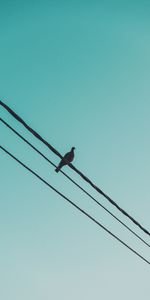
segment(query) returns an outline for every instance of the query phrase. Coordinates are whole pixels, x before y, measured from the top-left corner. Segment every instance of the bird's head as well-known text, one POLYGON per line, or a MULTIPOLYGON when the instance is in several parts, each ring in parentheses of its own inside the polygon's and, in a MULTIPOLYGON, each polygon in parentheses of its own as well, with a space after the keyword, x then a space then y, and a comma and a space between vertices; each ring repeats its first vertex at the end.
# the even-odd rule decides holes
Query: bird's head
POLYGON ((75 147, 71 147, 73 148, 70 150, 74 151, 75 149, 75 147))

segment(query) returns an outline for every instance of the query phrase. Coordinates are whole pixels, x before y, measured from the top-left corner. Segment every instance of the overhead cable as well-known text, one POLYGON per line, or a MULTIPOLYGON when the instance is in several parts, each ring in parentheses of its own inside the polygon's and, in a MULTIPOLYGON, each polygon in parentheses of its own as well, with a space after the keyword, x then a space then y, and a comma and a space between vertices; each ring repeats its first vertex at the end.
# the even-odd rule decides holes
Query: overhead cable
MULTIPOLYGON (((150 236, 150 232, 145 228, 134 218, 130 215, 123 209, 112 199, 106 194, 97 186, 87 177, 79 170, 70 163, 68 165, 77 173, 88 183, 99 193, 103 196, 114 206, 122 213, 127 217, 137 226, 145 233, 150 236)), ((17 120, 30 132, 38 139, 44 144, 54 153, 62 159, 63 159, 63 156, 41 136, 34 130, 18 115, 7 105, 2 101, 0 99, 0 105, 3 107, 17 120)))
POLYGON ((73 206, 79 211, 94 222, 95 223, 104 230, 110 235, 127 248, 137 256, 150 265, 150 261, 148 261, 145 257, 140 254, 135 250, 127 244, 114 234, 88 213, 80 207, 77 205, 67 197, 54 187, 50 184, 38 174, 35 172, 30 168, 22 162, 11 153, 2 146, 0 146, 1 151, 2 150, 26 169, 35 176, 46 185, 51 189, 58 194, 73 206))
MULTIPOLYGON (((83 188, 74 180, 64 172, 61 170, 59 171, 66 177, 81 190, 87 195, 97 204, 101 207, 109 214, 121 224, 127 229, 140 240, 146 245, 149 247, 150 247, 150 245, 142 238, 135 232, 123 222, 111 212, 97 200, 89 193, 83 188)), ((5 119, 0 118, 0 121, 9 129, 14 133, 21 139, 26 143, 35 151, 41 156, 48 162, 53 166, 56 168, 56 165, 49 159, 40 151, 32 144, 17 131, 4 120, 5 119)))

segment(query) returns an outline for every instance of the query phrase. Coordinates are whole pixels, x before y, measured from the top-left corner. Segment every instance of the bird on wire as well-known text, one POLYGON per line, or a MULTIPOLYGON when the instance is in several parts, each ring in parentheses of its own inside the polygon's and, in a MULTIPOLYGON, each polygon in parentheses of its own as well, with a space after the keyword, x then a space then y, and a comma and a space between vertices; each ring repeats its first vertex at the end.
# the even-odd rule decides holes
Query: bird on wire
POLYGON ((55 170, 57 173, 59 172, 61 168, 65 165, 67 165, 73 161, 74 157, 74 153, 75 147, 72 147, 70 152, 66 153, 55 170))

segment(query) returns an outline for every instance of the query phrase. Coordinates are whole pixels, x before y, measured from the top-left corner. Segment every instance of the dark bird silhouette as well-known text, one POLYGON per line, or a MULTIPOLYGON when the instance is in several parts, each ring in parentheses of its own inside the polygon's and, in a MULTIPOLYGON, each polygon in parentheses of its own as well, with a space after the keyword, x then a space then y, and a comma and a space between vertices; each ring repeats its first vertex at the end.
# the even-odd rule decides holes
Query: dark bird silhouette
POLYGON ((72 147, 70 152, 66 153, 55 170, 57 173, 59 172, 61 168, 65 165, 69 165, 67 164, 70 163, 73 161, 74 157, 74 151, 75 147, 72 147))

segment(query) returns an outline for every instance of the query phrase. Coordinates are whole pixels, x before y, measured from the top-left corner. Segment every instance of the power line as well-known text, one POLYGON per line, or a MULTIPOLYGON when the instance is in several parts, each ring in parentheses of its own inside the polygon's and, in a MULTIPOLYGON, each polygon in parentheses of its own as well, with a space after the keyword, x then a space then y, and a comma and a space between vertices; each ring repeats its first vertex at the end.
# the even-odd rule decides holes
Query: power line
MULTIPOLYGON (((97 204, 101 207, 109 214, 121 224, 127 229, 140 240, 146 245, 149 247, 150 247, 150 245, 142 238, 129 227, 112 213, 104 206, 89 193, 83 188, 75 181, 69 176, 64 172, 61 170, 59 171, 66 177, 81 190, 93 200, 97 204)), ((56 165, 50 160, 40 151, 34 146, 11 126, 7 123, 4 119, 0 118, 0 121, 9 129, 14 133, 21 139, 26 143, 35 151, 41 156, 48 162, 53 166, 56 167, 56 165)))
POLYGON ((95 223, 109 234, 118 241, 122 244, 132 252, 139 257, 148 264, 150 264, 150 262, 140 254, 123 241, 104 226, 93 217, 84 210, 77 205, 67 197, 51 185, 39 175, 22 162, 11 153, 2 146, 0 146, 1 151, 2 150, 26 169, 35 176, 46 185, 51 189, 62 197, 73 206, 82 213, 90 219, 95 223))
MULTIPOLYGON (((81 176, 83 180, 84 180, 88 183, 99 193, 103 196, 114 206, 122 213, 127 217, 137 226, 145 233, 150 236, 150 232, 145 228, 136 220, 123 209, 113 200, 106 194, 97 186, 87 177, 79 170, 70 163, 68 165, 77 173, 81 176)), ((0 105, 3 107, 17 120, 30 132, 38 139, 43 143, 54 153, 62 159, 63 157, 59 152, 44 139, 34 130, 18 115, 7 105, 4 102, 0 101, 0 105)))

